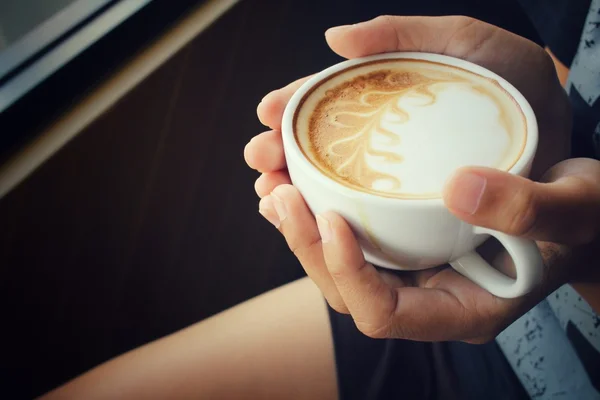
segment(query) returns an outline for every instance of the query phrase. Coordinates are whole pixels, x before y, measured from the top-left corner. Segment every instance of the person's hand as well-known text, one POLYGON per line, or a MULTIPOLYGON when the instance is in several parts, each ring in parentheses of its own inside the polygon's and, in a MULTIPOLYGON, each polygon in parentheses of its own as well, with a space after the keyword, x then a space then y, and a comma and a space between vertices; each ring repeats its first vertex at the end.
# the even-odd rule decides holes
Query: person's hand
MULTIPOLYGON (((464 59, 482 66, 498 74, 513 84, 528 100, 537 116, 540 134, 538 151, 531 177, 537 179, 551 166, 566 158, 570 152, 571 113, 569 100, 557 77, 555 68, 551 58, 545 50, 531 41, 489 24, 471 18, 458 16, 438 17, 402 17, 382 16, 370 21, 354 25, 332 28, 326 32, 326 40, 333 51, 346 58, 355 58, 379 53, 401 51, 412 51, 438 53, 464 59)), ((281 120, 284 108, 293 94, 309 77, 298 80, 281 89, 273 91, 266 95, 258 106, 257 111, 260 121, 272 130, 255 137, 246 148, 245 155, 249 166, 265 174, 258 181, 256 186, 259 196, 269 193, 277 184, 290 182, 285 172, 285 164, 280 137, 281 120), (271 175, 278 170, 285 173, 271 175)))
MULTIPOLYGON (((549 243, 541 245, 548 267, 544 284, 528 296, 510 300, 496 298, 446 266, 423 271, 398 274, 379 272, 365 261, 352 232, 342 218, 332 213, 317 217, 318 225, 298 192, 289 182, 279 130, 284 107, 303 79, 266 96, 258 107, 259 120, 273 129, 254 138, 244 150, 249 165, 262 173, 254 186, 261 199, 259 211, 281 231, 308 274, 320 288, 332 307, 340 312, 351 314, 360 330, 371 337, 395 337, 422 340, 445 340, 456 339, 478 342, 491 339, 502 329, 554 289, 573 276, 567 262, 574 259, 570 248, 549 243)), ((509 80, 528 98, 537 115, 540 128, 539 154, 534 165, 534 178, 568 154, 570 110, 566 96, 557 79, 552 62, 543 49, 529 41, 490 25, 464 17, 381 17, 372 21, 327 31, 327 40, 333 50, 348 58, 389 51, 421 51, 441 53, 466 59, 484 66, 509 80)), ((464 170, 451 180, 445 191, 446 203, 456 215, 471 223, 543 240, 587 243, 597 236, 600 198, 600 167, 592 160, 574 160, 558 165, 545 176, 554 183, 542 184, 490 170, 470 169, 485 181, 483 196, 476 189, 460 192, 455 187, 466 187, 469 175, 464 170), (570 229, 571 234, 561 233, 560 228, 570 229)))

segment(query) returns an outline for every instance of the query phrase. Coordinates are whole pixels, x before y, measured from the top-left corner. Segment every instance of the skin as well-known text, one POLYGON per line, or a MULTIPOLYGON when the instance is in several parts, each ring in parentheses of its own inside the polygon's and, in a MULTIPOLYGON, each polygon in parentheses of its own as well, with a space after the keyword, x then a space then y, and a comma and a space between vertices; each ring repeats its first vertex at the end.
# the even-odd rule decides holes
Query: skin
MULTIPOLYGON (((368 22, 327 32, 327 41, 335 52, 349 58, 386 51, 405 50, 431 51, 465 58, 488 67, 511 81, 528 97, 541 121, 540 155, 536 160, 534 176, 541 177, 541 183, 482 169, 462 170, 450 180, 443 195, 447 205, 458 216, 469 222, 537 239, 547 265, 544 283, 533 293, 521 299, 505 300, 496 298, 447 267, 397 276, 379 272, 366 263, 345 220, 332 213, 314 217, 288 178, 279 130, 284 106, 303 79, 268 94, 258 107, 259 119, 272 129, 253 138, 244 151, 248 165, 262 173, 256 182, 261 214, 279 229, 311 279, 305 278, 267 293, 168 336, 131 351, 97 367, 41 397, 45 399, 215 398, 222 399, 336 399, 338 395, 331 331, 321 292, 336 310, 351 314, 360 330, 371 337, 401 337, 419 340, 460 340, 479 342, 492 339, 496 333, 564 282, 571 282, 598 311, 598 273, 591 250, 598 245, 600 190, 600 167, 595 160, 565 160, 569 139, 569 106, 549 56, 533 43, 492 26, 464 17, 425 18, 381 17, 368 22), (486 190, 477 202, 459 197, 467 171, 486 178, 486 190), (478 208, 464 213, 464 201, 478 208)), ((499 268, 510 266, 504 254, 494 254, 499 268)))
MULTIPOLYGON (((261 122, 273 130, 254 137, 244 150, 248 165, 262 173, 255 185, 260 200, 259 211, 278 228, 310 277, 315 281, 332 307, 342 313, 350 314, 361 332, 373 338, 400 338, 429 341, 460 340, 476 343, 492 340, 499 332, 564 283, 571 283, 596 310, 600 310, 597 269, 591 251, 597 243, 600 226, 600 162, 589 159, 565 159, 569 153, 570 131, 570 106, 550 55, 533 42, 486 23, 465 17, 394 17, 384 16, 363 23, 331 29, 326 34, 328 45, 340 56, 351 58, 392 51, 421 51, 445 54, 478 63, 504 77, 525 95, 538 117, 540 140, 531 180, 486 168, 464 168, 456 172, 445 185, 443 196, 446 206, 459 218, 469 223, 536 240, 544 258, 546 266, 542 284, 528 295, 515 299, 503 299, 493 296, 448 267, 405 273, 399 276, 379 272, 365 261, 351 230, 342 218, 331 212, 313 218, 299 192, 289 183, 280 135, 282 113, 288 100, 305 80, 301 79, 281 89, 269 93, 258 106, 257 113, 261 122)), ((510 270, 510 261, 505 254, 492 251, 488 255, 501 269, 510 270)))
POLYGON ((45 400, 70 399, 100 400, 137 399, 308 399, 337 399, 337 386, 331 332, 325 303, 317 287, 309 279, 305 278, 266 293, 189 327, 124 354, 97 367, 41 397, 45 400))
POLYGON ((555 67, 557 75, 562 86, 566 86, 567 81, 569 72, 569 68, 562 63, 552 52, 549 48, 546 48, 547 53, 548 52, 551 57, 555 67))

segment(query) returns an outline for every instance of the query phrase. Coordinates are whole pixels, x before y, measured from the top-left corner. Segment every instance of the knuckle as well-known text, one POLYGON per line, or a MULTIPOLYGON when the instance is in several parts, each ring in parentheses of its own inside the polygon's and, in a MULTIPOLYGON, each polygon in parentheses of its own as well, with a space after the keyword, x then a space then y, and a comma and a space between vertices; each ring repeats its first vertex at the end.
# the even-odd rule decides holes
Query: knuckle
POLYGON ((506 207, 505 222, 505 233, 515 236, 527 236, 532 232, 536 225, 538 212, 537 207, 537 199, 535 198, 534 191, 523 188, 515 193, 512 198, 508 207, 506 207))
POLYGON ((379 297, 392 294, 390 301, 385 303, 390 306, 384 306, 383 308, 379 309, 377 314, 373 313, 368 314, 368 317, 363 319, 362 318, 354 317, 355 324, 360 332, 369 337, 376 339, 394 337, 398 338, 405 337, 403 330, 399 327, 394 325, 394 317, 397 311, 398 297, 396 290, 385 294, 380 293, 382 290, 377 290, 370 295, 379 297))
POLYGON ((345 277, 345 274, 343 269, 339 268, 335 265, 331 264, 328 264, 328 270, 334 282, 338 282, 345 277))
MULTIPOLYGON (((346 278, 347 269, 343 267, 346 265, 339 262, 329 262, 327 266, 328 266, 328 270, 332 278, 336 282, 343 282, 344 278, 346 278)), ((358 271, 362 270, 368 266, 368 262, 364 259, 361 264, 358 268, 354 269, 355 273, 358 271)))
POLYGON ((368 322, 355 320, 355 324, 357 328, 361 333, 370 338, 375 339, 381 339, 389 337, 390 328, 389 323, 383 324, 384 325, 375 324, 368 322))
POLYGON ((349 314, 349 312, 345 304, 340 300, 335 300, 327 299, 327 302, 331 308, 335 311, 340 314, 349 314))
POLYGON ((377 23, 388 26, 393 34, 393 37, 395 41, 395 45, 393 46, 397 49, 400 49, 402 43, 407 42, 406 38, 404 36, 398 28, 397 23, 404 17, 388 15, 382 15, 376 18, 377 23))
POLYGON ((483 22, 475 18, 469 16, 461 15, 457 15, 455 16, 449 17, 453 20, 450 22, 454 25, 458 32, 464 33, 468 30, 470 32, 475 31, 467 28, 475 27, 480 25, 484 23, 483 22))
POLYGON ((306 268, 311 266, 305 265, 308 259, 311 259, 307 255, 312 253, 316 251, 320 251, 319 247, 321 243, 320 237, 314 236, 305 241, 298 240, 288 241, 288 245, 291 251, 302 264, 306 268))
MULTIPOLYGON (((296 231, 295 225, 286 223, 291 218, 287 218, 282 221, 279 229, 284 235, 289 248, 296 257, 297 257, 304 267, 307 267, 306 263, 313 259, 311 255, 320 250, 321 240, 319 234, 308 234, 303 231, 296 231)), ((284 201, 288 214, 292 214, 296 215, 302 212, 303 200, 300 194, 294 186, 289 184, 281 184, 271 192, 284 201)))
POLYGON ((382 21, 386 23, 393 23, 397 17, 392 15, 384 14, 385 15, 381 15, 375 18, 375 21, 382 21))

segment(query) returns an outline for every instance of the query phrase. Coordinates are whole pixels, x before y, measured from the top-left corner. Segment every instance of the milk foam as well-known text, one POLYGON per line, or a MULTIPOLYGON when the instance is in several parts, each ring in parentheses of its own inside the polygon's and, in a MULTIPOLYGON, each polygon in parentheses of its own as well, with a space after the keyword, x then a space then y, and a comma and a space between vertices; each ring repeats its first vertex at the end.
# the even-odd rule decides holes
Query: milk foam
POLYGON ((295 128, 297 140, 309 160, 325 174, 345 185, 359 190, 392 197, 437 197, 450 174, 461 166, 485 166, 508 170, 518 158, 525 142, 526 132, 524 117, 516 101, 494 81, 459 68, 428 62, 412 60, 396 60, 376 63, 341 73, 323 83, 307 95, 297 114, 295 128))

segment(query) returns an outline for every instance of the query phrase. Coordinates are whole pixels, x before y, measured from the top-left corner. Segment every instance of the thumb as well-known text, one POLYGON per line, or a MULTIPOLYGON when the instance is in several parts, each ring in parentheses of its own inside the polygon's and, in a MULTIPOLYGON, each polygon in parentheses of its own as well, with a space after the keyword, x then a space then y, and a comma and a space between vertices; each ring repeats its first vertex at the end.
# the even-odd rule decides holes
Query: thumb
POLYGON ((574 159, 558 164, 545 175, 546 183, 535 182, 522 177, 492 169, 468 167, 458 170, 449 180, 445 186, 443 196, 446 206, 458 217, 468 223, 504 232, 511 235, 528 237, 536 240, 572 244, 585 244, 592 241, 600 229, 600 164, 597 160, 581 159, 574 159))

